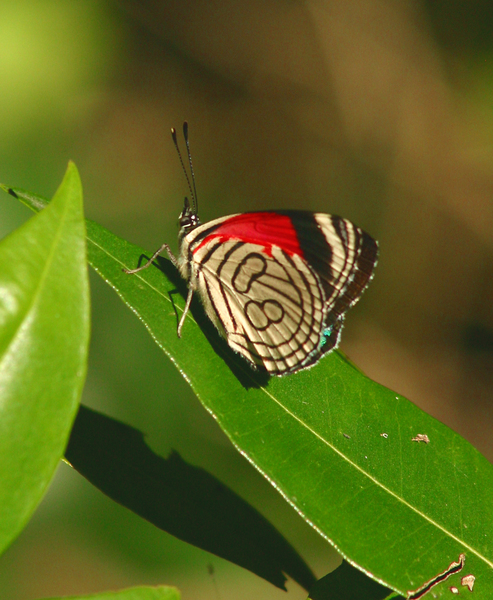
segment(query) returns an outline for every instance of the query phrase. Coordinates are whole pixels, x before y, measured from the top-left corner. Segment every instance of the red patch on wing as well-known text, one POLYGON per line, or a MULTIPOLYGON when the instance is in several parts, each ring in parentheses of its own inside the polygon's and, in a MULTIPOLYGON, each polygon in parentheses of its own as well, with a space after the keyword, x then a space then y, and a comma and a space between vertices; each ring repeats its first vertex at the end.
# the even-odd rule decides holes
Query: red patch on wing
POLYGON ((228 218, 212 232, 204 238, 194 250, 195 254, 204 244, 208 243, 213 239, 217 239, 223 242, 230 240, 235 240, 264 246, 265 254, 272 256, 272 246, 277 246, 290 255, 304 255, 299 245, 298 239, 290 217, 272 212, 259 212, 257 213, 244 213, 228 218))

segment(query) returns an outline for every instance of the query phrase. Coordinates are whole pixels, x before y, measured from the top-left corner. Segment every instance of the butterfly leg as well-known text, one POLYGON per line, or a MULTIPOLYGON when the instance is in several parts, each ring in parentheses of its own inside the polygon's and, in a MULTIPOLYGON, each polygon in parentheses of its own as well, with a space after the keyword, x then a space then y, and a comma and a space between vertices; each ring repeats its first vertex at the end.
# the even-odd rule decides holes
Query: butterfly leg
POLYGON ((177 334, 178 338, 181 338, 181 331, 184 324, 185 319, 190 309, 191 304, 194 292, 197 288, 198 280, 198 273, 192 263, 191 267, 191 271, 192 271, 188 280, 188 292, 186 301, 182 316, 179 321, 177 329, 177 334))
POLYGON ((193 286, 190 285, 188 289, 188 293, 184 310, 182 315, 178 324, 177 331, 178 338, 181 338, 181 332, 184 322, 185 319, 190 308, 191 303, 193 296, 194 290, 193 286))
POLYGON ((141 271, 149 267, 159 254, 166 250, 171 261, 174 266, 178 268, 178 262, 176 258, 172 252, 169 246, 165 243, 157 250, 145 264, 135 269, 122 269, 125 273, 129 274, 133 274, 141 271))

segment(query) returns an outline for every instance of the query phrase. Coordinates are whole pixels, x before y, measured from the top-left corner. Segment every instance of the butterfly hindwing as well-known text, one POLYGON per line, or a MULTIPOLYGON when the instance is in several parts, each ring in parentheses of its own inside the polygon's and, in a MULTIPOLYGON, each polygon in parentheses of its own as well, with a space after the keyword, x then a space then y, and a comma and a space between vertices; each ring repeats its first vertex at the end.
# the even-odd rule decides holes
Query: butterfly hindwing
POLYGON ((211 254, 204 245, 194 256, 197 266, 197 287, 210 318, 225 336, 230 346, 256 365, 262 365, 271 373, 279 374, 291 371, 317 349, 320 342, 320 331, 325 318, 324 294, 319 280, 312 270, 297 256, 291 257, 276 247, 270 255, 264 252, 262 246, 234 241, 227 241, 215 246, 211 254))

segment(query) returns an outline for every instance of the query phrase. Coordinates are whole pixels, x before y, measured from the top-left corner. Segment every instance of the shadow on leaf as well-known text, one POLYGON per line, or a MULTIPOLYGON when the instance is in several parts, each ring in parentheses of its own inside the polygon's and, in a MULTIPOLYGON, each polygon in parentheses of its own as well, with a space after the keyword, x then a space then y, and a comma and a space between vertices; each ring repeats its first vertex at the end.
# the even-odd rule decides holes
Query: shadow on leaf
POLYGON ((383 586, 368 576, 345 561, 343 561, 339 567, 315 583, 315 585, 310 589, 309 600, 383 600, 390 597, 403 600, 403 597, 399 595, 392 595, 392 590, 383 586))
POLYGON ((106 495, 163 530, 178 538, 245 568, 280 588, 285 589, 285 573, 307 590, 313 585, 315 578, 303 560, 274 527, 252 507, 214 477, 202 469, 188 464, 174 451, 165 459, 153 453, 145 443, 143 434, 135 429, 85 407, 80 406, 66 452, 66 460, 81 474, 106 495))

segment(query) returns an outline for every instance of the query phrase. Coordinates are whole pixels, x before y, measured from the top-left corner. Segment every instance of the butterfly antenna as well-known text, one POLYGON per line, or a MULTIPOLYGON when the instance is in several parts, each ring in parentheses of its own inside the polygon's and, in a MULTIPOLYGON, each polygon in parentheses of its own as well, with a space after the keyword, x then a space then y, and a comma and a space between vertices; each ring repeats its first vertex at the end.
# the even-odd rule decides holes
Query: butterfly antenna
POLYGON ((193 166, 191 153, 190 148, 188 132, 188 123, 186 120, 183 124, 183 133, 186 145, 191 175, 193 187, 193 197, 195 212, 196 214, 198 211, 198 203, 194 170, 193 166))
MULTIPOLYGON (((171 128, 171 133, 174 144, 184 173, 193 203, 194 214, 196 214, 197 210, 197 206, 196 195, 194 192, 195 184, 194 180, 194 187, 192 188, 187 170, 186 170, 180 149, 178 143, 177 136, 175 128, 171 128)), ((187 143, 187 148, 189 153, 188 137, 186 137, 187 143)), ((185 134, 185 123, 184 125, 184 136, 185 134)), ((193 176, 193 169, 192 171, 192 178, 193 176)), ((188 127, 187 132, 188 134, 188 127)))

